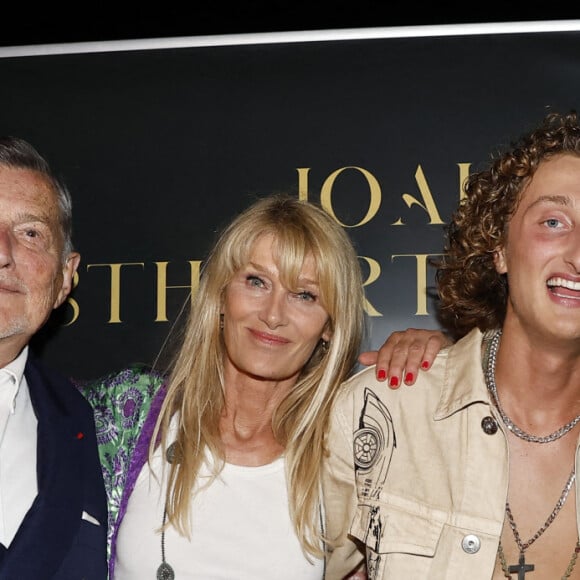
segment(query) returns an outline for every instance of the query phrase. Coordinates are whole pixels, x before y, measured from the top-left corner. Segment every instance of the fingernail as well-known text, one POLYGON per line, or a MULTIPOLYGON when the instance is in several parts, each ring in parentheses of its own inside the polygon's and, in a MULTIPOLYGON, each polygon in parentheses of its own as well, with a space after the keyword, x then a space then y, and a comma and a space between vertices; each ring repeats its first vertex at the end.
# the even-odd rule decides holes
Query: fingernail
POLYGON ((421 364, 421 367, 424 369, 428 369, 429 367, 429 363, 427 361, 423 361, 421 364))
POLYGON ((386 371, 383 369, 379 369, 381 370, 378 370, 377 376, 379 380, 384 380, 386 377, 386 371))
POLYGON ((391 377, 389 384, 392 387, 397 387, 399 383, 398 377, 396 376, 392 376, 394 377, 391 377))
POLYGON ((408 383, 412 382, 414 377, 413 373, 409 372, 405 375, 405 382, 408 383))

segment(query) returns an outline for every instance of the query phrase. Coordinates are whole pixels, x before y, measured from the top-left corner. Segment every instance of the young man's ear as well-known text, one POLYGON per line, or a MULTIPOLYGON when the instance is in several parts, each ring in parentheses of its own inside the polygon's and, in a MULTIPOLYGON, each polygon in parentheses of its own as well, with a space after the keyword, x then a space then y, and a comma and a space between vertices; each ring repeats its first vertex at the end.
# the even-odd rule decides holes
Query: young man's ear
POLYGON ((494 253, 494 262, 496 270, 499 274, 503 274, 507 273, 507 266, 505 256, 505 251, 503 247, 498 247, 494 253))

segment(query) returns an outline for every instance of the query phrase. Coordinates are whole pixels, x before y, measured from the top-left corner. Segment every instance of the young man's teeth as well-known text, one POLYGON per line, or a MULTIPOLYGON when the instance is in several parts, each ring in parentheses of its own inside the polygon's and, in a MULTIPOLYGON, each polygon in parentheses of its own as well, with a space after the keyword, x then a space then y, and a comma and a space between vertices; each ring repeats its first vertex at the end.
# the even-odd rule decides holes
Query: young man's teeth
POLYGON ((547 284, 552 287, 557 286, 564 287, 571 290, 580 291, 580 282, 573 282, 570 280, 564 279, 559 277, 555 277, 548 280, 547 284))

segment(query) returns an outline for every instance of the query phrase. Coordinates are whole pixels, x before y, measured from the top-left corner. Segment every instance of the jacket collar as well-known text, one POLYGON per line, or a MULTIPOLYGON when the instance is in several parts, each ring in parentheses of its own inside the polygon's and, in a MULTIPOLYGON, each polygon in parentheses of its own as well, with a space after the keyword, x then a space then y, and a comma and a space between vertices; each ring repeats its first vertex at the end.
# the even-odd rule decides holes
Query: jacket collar
POLYGON ((474 329, 448 349, 445 367, 443 385, 441 396, 434 415, 436 420, 444 419, 472 404, 479 403, 491 404, 482 366, 482 343, 485 335, 478 329, 474 329))

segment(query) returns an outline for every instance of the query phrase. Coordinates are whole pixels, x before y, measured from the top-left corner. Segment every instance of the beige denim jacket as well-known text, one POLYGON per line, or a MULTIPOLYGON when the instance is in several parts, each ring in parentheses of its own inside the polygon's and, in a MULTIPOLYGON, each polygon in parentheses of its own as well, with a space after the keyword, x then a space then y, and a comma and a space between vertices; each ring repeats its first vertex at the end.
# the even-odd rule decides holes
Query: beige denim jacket
POLYGON ((374 368, 365 369, 346 382, 336 402, 329 436, 330 456, 324 468, 323 479, 327 534, 338 543, 328 554, 327 580, 338 580, 358 565, 363 557, 355 544, 356 538, 366 547, 368 578, 396 580, 489 580, 492 576, 503 522, 508 485, 508 447, 503 427, 490 401, 483 374, 481 360, 482 333, 476 330, 439 354, 431 370, 421 373, 415 385, 394 390, 376 380, 374 368))

